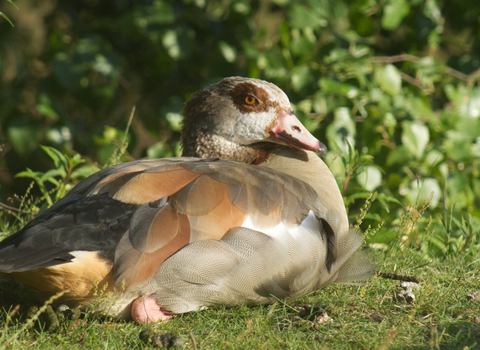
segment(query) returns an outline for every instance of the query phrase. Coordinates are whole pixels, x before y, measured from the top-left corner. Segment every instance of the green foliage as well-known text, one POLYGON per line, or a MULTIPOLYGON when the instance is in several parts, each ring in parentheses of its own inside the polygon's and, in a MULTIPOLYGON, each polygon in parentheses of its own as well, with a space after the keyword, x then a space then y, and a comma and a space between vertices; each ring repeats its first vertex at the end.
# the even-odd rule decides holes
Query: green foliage
POLYGON ((36 182, 41 192, 42 196, 41 200, 45 200, 48 206, 50 206, 57 201, 65 196, 66 193, 72 188, 72 184, 87 177, 100 169, 95 166, 86 164, 78 166, 86 161, 77 153, 71 157, 52 147, 40 146, 48 155, 52 160, 54 164, 54 168, 45 172, 32 171, 29 167, 28 169, 15 175, 18 177, 31 178, 36 182), (47 182, 55 186, 53 189, 48 189, 47 182))

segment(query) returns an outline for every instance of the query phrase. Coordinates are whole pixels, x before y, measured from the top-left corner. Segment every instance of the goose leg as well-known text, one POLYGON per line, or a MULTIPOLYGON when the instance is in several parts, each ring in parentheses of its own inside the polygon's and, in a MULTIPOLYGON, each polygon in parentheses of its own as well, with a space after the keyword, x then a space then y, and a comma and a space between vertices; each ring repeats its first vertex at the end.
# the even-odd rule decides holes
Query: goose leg
POLYGON ((141 324, 150 323, 154 323, 158 322, 165 321, 173 317, 172 315, 165 313, 155 299, 150 296, 140 297, 134 300, 131 307, 131 314, 133 321, 137 322, 141 324))

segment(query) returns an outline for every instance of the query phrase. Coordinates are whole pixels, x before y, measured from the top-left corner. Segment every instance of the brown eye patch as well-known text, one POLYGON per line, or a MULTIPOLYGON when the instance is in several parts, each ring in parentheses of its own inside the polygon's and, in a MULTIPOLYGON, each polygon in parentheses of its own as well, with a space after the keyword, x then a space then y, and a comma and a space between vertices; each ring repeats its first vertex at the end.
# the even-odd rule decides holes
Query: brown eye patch
POLYGON ((229 94, 234 104, 242 113, 257 112, 266 112, 270 106, 277 104, 270 101, 269 98, 269 94, 263 89, 251 83, 243 82, 244 83, 239 83, 233 88, 229 94))

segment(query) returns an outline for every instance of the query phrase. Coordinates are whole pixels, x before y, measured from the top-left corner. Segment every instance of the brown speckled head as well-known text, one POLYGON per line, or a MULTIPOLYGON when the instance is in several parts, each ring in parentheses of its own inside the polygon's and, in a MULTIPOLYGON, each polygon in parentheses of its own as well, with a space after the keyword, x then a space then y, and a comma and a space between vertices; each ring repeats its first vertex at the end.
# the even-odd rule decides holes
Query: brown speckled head
POLYGON ((182 137, 183 155, 205 158, 214 158, 232 159, 252 163, 258 163, 260 158, 266 160, 270 142, 278 143, 278 139, 272 138, 272 130, 279 125, 279 114, 287 112, 293 115, 291 105, 285 93, 275 85, 261 80, 238 77, 226 78, 195 93, 190 101, 186 103, 183 113, 184 117, 184 124, 182 137))

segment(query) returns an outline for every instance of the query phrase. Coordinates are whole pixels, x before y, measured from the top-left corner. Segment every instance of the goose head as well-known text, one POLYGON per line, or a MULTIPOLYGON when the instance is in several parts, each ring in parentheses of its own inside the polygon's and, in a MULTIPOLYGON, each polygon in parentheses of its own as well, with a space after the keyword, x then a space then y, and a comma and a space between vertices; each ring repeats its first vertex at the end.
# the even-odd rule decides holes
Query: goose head
POLYGON ((296 117, 286 94, 275 85, 262 80, 238 77, 228 77, 195 93, 186 104, 183 112, 184 122, 182 137, 183 155, 193 157, 230 159, 253 164, 259 164, 266 160, 270 151, 279 144, 304 150, 317 152, 326 155, 326 146, 317 140, 302 124, 296 117))

